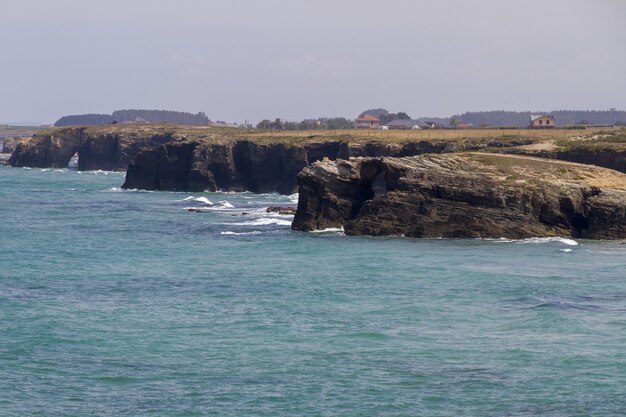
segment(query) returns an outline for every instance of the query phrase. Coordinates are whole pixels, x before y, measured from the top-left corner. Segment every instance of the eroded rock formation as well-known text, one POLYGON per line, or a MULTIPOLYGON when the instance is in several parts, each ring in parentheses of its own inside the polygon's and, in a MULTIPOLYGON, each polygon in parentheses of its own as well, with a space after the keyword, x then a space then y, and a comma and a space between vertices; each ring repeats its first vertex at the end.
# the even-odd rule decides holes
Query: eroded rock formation
POLYGON ((626 175, 598 167, 519 156, 468 153, 464 154, 447 154, 400 158, 356 158, 349 161, 323 161, 314 163, 299 174, 299 204, 292 227, 296 230, 306 231, 343 227, 347 235, 402 235, 413 237, 525 238, 539 236, 569 236, 596 239, 617 239, 626 237, 626 175))
POLYGON ((78 170, 125 170, 132 159, 138 151, 175 140, 170 133, 159 133, 146 135, 118 133, 104 130, 99 132, 83 127, 56 129, 34 135, 32 139, 18 143, 8 163, 12 167, 66 168, 74 153, 79 155, 78 170))
MULTIPOLYGON (((364 156, 403 156, 457 151, 469 149, 480 149, 492 144, 488 142, 476 141, 418 141, 402 143, 367 142, 352 142, 326 139, 326 140, 303 140, 299 142, 259 142, 252 140, 222 140, 173 142, 139 152, 129 166, 125 183, 122 188, 158 190, 186 190, 193 191, 216 190, 264 192, 278 192, 282 194, 293 194, 297 189, 297 174, 305 167, 316 161, 326 158, 333 160, 364 156)), ((503 146, 514 146, 518 142, 506 142, 503 146)))

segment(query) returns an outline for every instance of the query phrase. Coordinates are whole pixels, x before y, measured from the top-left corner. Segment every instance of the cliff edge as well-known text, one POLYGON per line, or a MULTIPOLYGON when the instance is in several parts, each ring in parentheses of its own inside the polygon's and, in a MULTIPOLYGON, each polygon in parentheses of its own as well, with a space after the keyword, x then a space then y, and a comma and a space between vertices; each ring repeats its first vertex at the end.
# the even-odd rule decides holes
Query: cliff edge
POLYGON ((604 168, 523 156, 472 153, 395 158, 357 158, 347 161, 320 161, 304 169, 299 175, 299 204, 292 226, 293 230, 308 231, 342 227, 348 235, 398 235, 427 238, 520 238, 557 236, 596 239, 626 239, 626 175, 604 168))

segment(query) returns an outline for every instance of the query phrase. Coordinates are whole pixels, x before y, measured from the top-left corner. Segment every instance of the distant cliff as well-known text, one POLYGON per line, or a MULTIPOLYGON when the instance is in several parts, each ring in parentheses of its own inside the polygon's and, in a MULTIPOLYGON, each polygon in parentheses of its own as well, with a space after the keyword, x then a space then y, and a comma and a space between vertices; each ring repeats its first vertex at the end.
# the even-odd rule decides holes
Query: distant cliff
POLYGON ((176 139, 170 131, 152 132, 146 136, 136 133, 130 135, 124 132, 106 131, 95 131, 83 128, 66 128, 56 129, 36 134, 29 140, 18 143, 8 162, 12 167, 66 168, 74 153, 79 155, 78 170, 126 170, 130 162, 137 152, 145 148, 150 148, 176 139))
POLYGON ((593 239, 626 239, 626 175, 599 167, 522 156, 467 153, 398 158, 358 158, 350 160, 316 162, 299 173, 299 202, 292 229, 306 231, 342 227, 347 235, 399 235, 429 238, 526 238, 540 236, 579 237, 593 239))

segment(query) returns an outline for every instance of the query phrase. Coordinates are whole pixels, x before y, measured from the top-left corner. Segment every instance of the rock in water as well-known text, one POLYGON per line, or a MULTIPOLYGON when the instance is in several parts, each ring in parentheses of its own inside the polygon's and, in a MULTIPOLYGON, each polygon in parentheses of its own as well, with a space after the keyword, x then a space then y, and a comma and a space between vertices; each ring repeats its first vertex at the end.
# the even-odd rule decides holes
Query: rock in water
POLYGON ((465 153, 396 158, 358 158, 334 161, 326 160, 314 163, 299 174, 299 202, 292 229, 306 231, 343 227, 347 235, 399 235, 429 238, 520 238, 557 236, 596 239, 626 239, 626 175, 604 168, 523 156, 465 153))
POLYGON ((297 208, 292 207, 272 206, 266 209, 267 214, 268 213, 277 213, 281 215, 295 215, 296 209, 297 208))

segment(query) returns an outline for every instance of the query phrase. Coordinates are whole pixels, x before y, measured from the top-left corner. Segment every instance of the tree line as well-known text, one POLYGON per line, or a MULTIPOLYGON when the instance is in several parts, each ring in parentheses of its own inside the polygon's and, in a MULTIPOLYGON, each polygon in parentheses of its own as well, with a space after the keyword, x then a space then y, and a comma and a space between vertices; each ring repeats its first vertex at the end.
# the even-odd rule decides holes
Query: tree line
POLYGON ((567 110, 526 112, 502 111, 467 112, 463 114, 452 116, 451 121, 459 120, 465 123, 470 123, 477 127, 484 126, 497 126, 528 127, 530 120, 530 116, 534 114, 545 114, 554 115, 556 126, 581 125, 626 125, 626 111, 611 109, 603 111, 595 111, 567 110))
POLYGON ((111 115, 105 114, 94 114, 72 115, 64 116, 55 122, 54 126, 91 125, 98 125, 129 122, 144 123, 167 123, 197 125, 205 125, 211 122, 203 111, 196 114, 185 112, 162 110, 143 110, 129 109, 114 111, 111 115))
POLYGON ((327 130, 350 129, 354 128, 354 124, 353 121, 342 117, 335 117, 333 118, 306 119, 299 122, 291 121, 285 121, 278 118, 274 120, 264 119, 255 126, 259 129, 272 130, 327 130))

